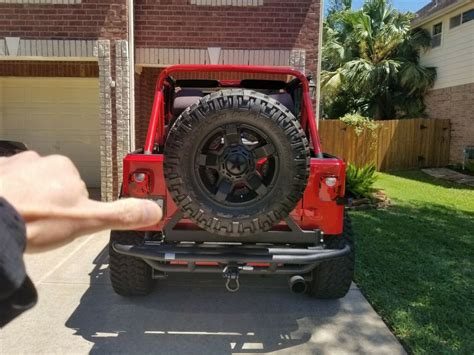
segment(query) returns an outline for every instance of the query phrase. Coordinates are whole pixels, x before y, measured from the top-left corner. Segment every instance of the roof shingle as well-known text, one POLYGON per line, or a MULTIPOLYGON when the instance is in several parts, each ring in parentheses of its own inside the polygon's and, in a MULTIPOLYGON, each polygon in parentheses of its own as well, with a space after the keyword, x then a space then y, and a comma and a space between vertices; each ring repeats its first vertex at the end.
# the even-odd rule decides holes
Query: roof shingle
POLYGON ((457 2, 463 1, 461 0, 433 0, 418 11, 417 12, 417 16, 416 20, 417 22, 422 19, 432 15, 433 14, 457 2))

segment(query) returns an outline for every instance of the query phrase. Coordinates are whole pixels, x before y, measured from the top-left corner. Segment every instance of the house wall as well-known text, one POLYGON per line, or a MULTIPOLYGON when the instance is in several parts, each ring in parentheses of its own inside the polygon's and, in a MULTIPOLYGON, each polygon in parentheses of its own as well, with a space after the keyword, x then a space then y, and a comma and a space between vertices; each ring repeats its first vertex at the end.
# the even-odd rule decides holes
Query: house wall
POLYGON ((1 0, 0 5, 0 64, 2 75, 35 76, 83 76, 91 73, 99 75, 100 97, 101 104, 97 113, 97 120, 100 120, 100 153, 102 184, 102 198, 109 201, 118 195, 120 167, 117 163, 124 154, 129 133, 127 123, 129 119, 127 109, 128 72, 124 75, 127 59, 122 52, 123 45, 122 41, 128 38, 128 24, 126 0, 1 0), (79 62, 84 61, 89 62, 97 60, 94 70, 79 62))
POLYGON ((451 119, 451 134, 450 163, 460 163, 463 159, 463 149, 469 145, 474 145, 474 20, 450 29, 450 19, 455 16, 474 8, 474 0, 467 4, 425 23, 421 27, 431 32, 434 24, 442 22, 443 26, 441 42, 441 46, 430 49, 426 52, 421 54, 420 60, 423 65, 437 67, 437 78, 433 89, 425 96, 426 112, 430 118, 451 119))
POLYGON ((127 37, 127 30, 122 24, 127 22, 126 0, 81 0, 68 2, 64 0, 60 1, 46 0, 38 1, 29 0, 17 1, 0 1, 0 37, 45 38, 94 39, 98 38, 123 39, 127 37))
MULTIPOLYGON (((274 0, 222 1, 178 0, 170 1, 136 0, 135 5, 135 30, 136 64, 141 67, 135 79, 136 146, 143 147, 153 100, 154 85, 161 68, 173 64, 231 64, 293 66, 317 77, 319 38, 321 0, 274 0), (212 63, 208 48, 219 48, 217 62, 212 63)), ((237 77, 226 74, 226 78, 238 79, 237 77)), ((192 76, 205 78, 206 74, 192 76)), ((211 76, 220 79, 215 74, 211 76)))
POLYGON ((465 84, 474 83, 474 21, 468 22, 452 29, 449 28, 449 23, 451 18, 461 13, 474 8, 474 1, 469 4, 427 23, 421 26, 432 33, 433 25, 442 22, 443 26, 441 46, 431 49, 426 52, 421 54, 421 63, 425 66, 436 67, 438 76, 435 84, 434 89, 438 89, 457 86, 465 84))
POLYGON ((463 159, 463 149, 469 145, 474 146, 474 83, 467 84, 434 90, 430 91, 425 98, 425 102, 427 106, 427 113, 431 118, 451 119, 451 135, 450 158, 450 163, 461 163, 463 159))
POLYGON ((319 25, 320 0, 265 0, 257 2, 248 1, 246 6, 222 6, 223 2, 212 1, 213 5, 196 5, 210 2, 187 0, 161 1, 147 0, 137 0, 135 7, 135 44, 137 48, 159 48, 206 49, 210 47, 220 47, 224 49, 258 49, 285 50, 298 48, 306 50, 306 66, 310 71, 316 72, 319 25))
POLYGON ((0 77, 7 77, 11 76, 20 77, 92 77, 98 77, 98 69, 97 62, 85 62, 63 61, 56 61, 52 62, 46 61, 0 61, 0 77))
MULTIPOLYGON (((316 75, 318 61, 320 0, 135 0, 135 11, 136 83, 136 142, 143 144, 152 103, 155 79, 161 68, 171 64, 188 63, 212 63, 209 47, 221 47, 218 63, 276 65, 293 66, 316 75), (205 54, 202 58, 195 55, 199 52, 205 54)), ((0 76, 99 76, 100 92, 101 147, 102 179, 107 183, 101 187, 103 200, 117 197, 120 184, 122 156, 127 152, 130 117, 128 95, 130 91, 128 73, 129 64, 128 51, 128 13, 127 0, 0 0, 0 76), (6 37, 16 38, 12 47, 6 37)))

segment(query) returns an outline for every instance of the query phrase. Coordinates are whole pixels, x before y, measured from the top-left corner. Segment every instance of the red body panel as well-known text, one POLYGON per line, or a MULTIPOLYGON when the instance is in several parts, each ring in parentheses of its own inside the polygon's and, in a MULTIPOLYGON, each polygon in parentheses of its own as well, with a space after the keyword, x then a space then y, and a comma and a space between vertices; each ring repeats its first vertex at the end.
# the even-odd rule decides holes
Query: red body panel
MULTIPOLYGON (((337 203, 337 199, 344 196, 345 176, 345 164, 342 160, 335 158, 323 158, 313 110, 308 80, 302 73, 289 68, 244 66, 222 65, 178 65, 164 69, 157 80, 156 92, 144 150, 144 154, 131 153, 125 157, 123 165, 123 184, 121 193, 123 197, 131 197, 159 199, 163 199, 163 220, 157 225, 146 229, 160 231, 178 210, 166 188, 163 168, 164 156, 160 154, 152 154, 155 144, 161 146, 165 139, 165 122, 170 113, 165 111, 165 107, 163 90, 169 85, 166 78, 173 73, 180 72, 225 72, 282 74, 298 78, 301 82, 303 91, 302 98, 301 124, 307 135, 311 140, 313 151, 316 157, 311 159, 309 181, 302 198, 290 215, 301 228, 305 230, 321 229, 326 235, 337 235, 342 233, 343 223, 344 205, 337 203), (327 177, 336 178, 334 186, 328 186, 325 181, 327 177)), ((191 220, 183 219, 176 227, 186 229, 199 229, 191 220)), ((238 85, 239 81, 221 81, 221 87, 233 87, 238 85)), ((286 223, 282 222, 273 229, 284 228, 286 223)))
MULTIPOLYGON (((306 189, 302 198, 295 209, 291 212, 291 217, 305 230, 320 229, 326 234, 338 234, 342 233, 344 206, 336 203, 335 198, 344 196, 344 178, 345 166, 344 162, 338 159, 323 158, 325 159, 311 158, 310 175, 306 189), (324 184, 324 177, 337 177, 337 184, 333 189, 324 184)), ((148 230, 161 230, 177 210, 177 208, 167 190, 165 183, 163 167, 164 156, 160 154, 151 155, 135 154, 129 154, 124 160, 123 172, 124 176, 122 196, 144 198, 164 198, 164 212, 163 219, 160 224, 146 229, 148 230), (145 187, 138 185, 133 179, 133 173, 146 173, 148 178, 144 180, 145 187)), ((198 228, 190 220, 184 220, 179 224, 179 228, 193 229, 198 228)))

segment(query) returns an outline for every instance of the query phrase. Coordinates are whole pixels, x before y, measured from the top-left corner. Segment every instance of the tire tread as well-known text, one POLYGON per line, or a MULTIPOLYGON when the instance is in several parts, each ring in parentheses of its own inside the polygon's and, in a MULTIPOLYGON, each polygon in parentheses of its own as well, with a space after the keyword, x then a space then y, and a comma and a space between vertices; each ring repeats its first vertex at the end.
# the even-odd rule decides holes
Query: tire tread
POLYGON ((109 247, 109 260, 110 276, 113 289, 118 294, 124 296, 142 296, 147 295, 154 289, 154 281, 152 278, 152 268, 142 260, 120 254, 114 251, 111 244, 115 242, 132 245, 137 245, 143 242, 144 236, 144 232, 132 231, 111 231, 109 247))
POLYGON ((263 94, 254 91, 242 89, 229 89, 216 92, 202 98, 200 102, 188 107, 175 122, 169 132, 165 147, 165 167, 164 171, 168 189, 173 199, 180 209, 200 227, 212 233, 225 236, 239 236, 255 234, 267 231, 282 219, 289 215, 303 195, 309 175, 310 150, 307 138, 299 122, 287 108, 279 102, 263 94), (188 153, 183 150, 183 143, 189 138, 193 125, 206 119, 208 115, 225 109, 257 112, 260 118, 272 120, 286 135, 292 147, 293 154, 292 158, 296 167, 293 179, 290 183, 292 193, 287 196, 282 196, 278 203, 274 206, 272 211, 241 219, 237 222, 229 218, 224 218, 208 213, 202 209, 199 204, 190 197, 185 183, 179 174, 180 156, 188 153))
POLYGON ((322 299, 335 299, 345 297, 350 288, 354 274, 355 259, 354 242, 354 238, 350 219, 347 214, 344 219, 344 230, 342 236, 330 236, 326 237, 326 246, 330 249, 341 249, 348 243, 351 248, 351 253, 345 256, 323 262, 315 268, 312 273, 313 279, 309 284, 308 290, 310 295, 315 298, 322 299))

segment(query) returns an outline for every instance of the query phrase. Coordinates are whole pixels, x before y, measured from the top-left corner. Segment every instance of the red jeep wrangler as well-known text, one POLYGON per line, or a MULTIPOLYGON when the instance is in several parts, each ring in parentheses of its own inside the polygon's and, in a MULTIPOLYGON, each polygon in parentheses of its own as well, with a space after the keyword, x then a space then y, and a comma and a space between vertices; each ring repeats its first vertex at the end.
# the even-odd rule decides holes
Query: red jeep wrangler
POLYGON ((318 136, 308 78, 300 72, 288 68, 217 65, 178 65, 164 69, 157 80, 155 97, 145 147, 126 156, 123 163, 123 181, 121 197, 136 197, 155 200, 163 208, 163 219, 158 225, 139 231, 112 231, 110 241, 110 269, 113 288, 118 294, 126 296, 149 294, 154 286, 154 280, 173 272, 222 273, 228 291, 239 290, 239 274, 288 275, 291 290, 298 293, 307 292, 315 298, 338 298, 344 296, 350 287, 354 268, 353 241, 349 222, 344 216, 345 163, 322 152, 318 136), (217 73, 238 73, 245 80, 174 80, 173 75, 185 78, 196 72, 217 73), (256 75, 262 74, 276 80, 255 80, 256 75))

